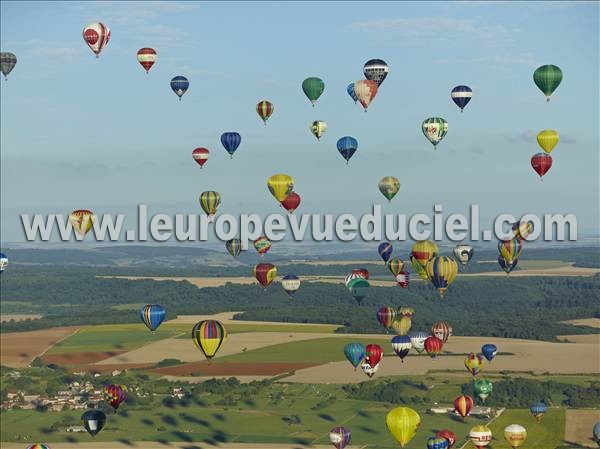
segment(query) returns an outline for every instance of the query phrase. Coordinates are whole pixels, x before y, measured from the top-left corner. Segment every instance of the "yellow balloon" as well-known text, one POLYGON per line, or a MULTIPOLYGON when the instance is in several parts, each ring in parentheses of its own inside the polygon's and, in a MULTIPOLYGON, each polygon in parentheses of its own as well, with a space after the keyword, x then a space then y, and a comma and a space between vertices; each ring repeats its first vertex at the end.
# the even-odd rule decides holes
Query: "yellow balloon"
POLYGON ((437 256, 430 260, 425 267, 427 274, 431 282, 438 291, 441 299, 443 299, 445 292, 455 279, 458 273, 458 264, 453 258, 442 256, 437 256))
POLYGON ((546 153, 550 154, 559 141, 559 133, 555 130, 543 130, 538 133, 537 137, 537 141, 539 145, 546 153))
POLYGON ((386 417, 386 424, 389 431, 399 443, 402 448, 413 439, 421 422, 419 414, 411 408, 403 407, 397 407, 389 412, 386 417))
POLYGON ((527 433, 526 429, 522 426, 517 424, 511 424, 504 429, 504 435, 505 439, 510 446, 515 449, 521 446, 525 441, 527 437, 527 433))
POLYGON ((412 325, 412 321, 410 317, 402 317, 398 319, 394 321, 393 320, 392 327, 397 335, 407 335, 410 330, 412 325))
POLYGON ((92 211, 88 210, 74 210, 69 216, 69 222, 72 226, 75 232, 81 236, 85 236, 93 227, 93 225, 96 220, 96 215, 92 211))
POLYGON ((277 174, 270 177, 267 182, 268 188, 272 195, 281 203, 293 190, 294 186, 294 182, 293 178, 288 175, 284 174, 277 174))
POLYGON ((421 241, 415 243, 412 248, 411 255, 416 261, 420 265, 425 268, 428 262, 439 254, 439 249, 437 244, 429 240, 421 241))

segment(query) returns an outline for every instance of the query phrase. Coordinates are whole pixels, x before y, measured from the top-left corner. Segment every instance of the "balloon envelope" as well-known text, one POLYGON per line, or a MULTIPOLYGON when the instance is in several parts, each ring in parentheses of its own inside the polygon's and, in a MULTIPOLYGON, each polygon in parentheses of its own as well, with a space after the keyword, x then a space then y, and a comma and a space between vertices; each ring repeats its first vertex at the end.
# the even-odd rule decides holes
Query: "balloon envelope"
POLYGON ((103 428, 106 422, 106 415, 102 411, 98 410, 89 410, 84 412, 81 418, 83 422, 85 428, 91 436, 94 436, 100 432, 103 428))
POLYGON ((255 277, 262 286, 266 289, 273 281, 277 275, 277 268, 273 264, 269 263, 260 263, 255 266, 253 270, 255 277))
POLYGON ((449 444, 448 449, 452 449, 457 440, 457 437, 455 433, 450 430, 446 429, 444 429, 437 432, 436 436, 443 438, 447 440, 449 444))
POLYGON ((390 432, 402 447, 409 443, 414 437, 421 422, 419 414, 413 409, 406 407, 397 407, 389 412, 386 417, 386 423, 387 427, 390 432))
POLYGON ((257 113, 259 116, 263 121, 265 125, 267 121, 274 111, 274 108, 272 103, 266 100, 262 100, 257 104, 256 109, 257 113))
POLYGON ((541 180, 545 174, 549 171, 552 166, 553 161, 552 157, 548 154, 544 153, 538 153, 531 157, 531 165, 535 172, 539 175, 541 180))
POLYGON ((364 359, 366 355, 366 349, 364 345, 360 343, 350 343, 345 345, 344 349, 344 353, 348 361, 356 368, 364 359))
POLYGON ((207 162, 210 152, 208 149, 201 147, 197 147, 199 148, 194 149, 192 153, 192 156, 196 163, 202 168, 205 163, 207 162))
POLYGON ((351 440, 351 434, 350 430, 343 427, 336 427, 330 430, 329 437, 330 441, 336 449, 344 449, 351 440))
POLYGON ((448 123, 443 118, 437 117, 432 117, 425 119, 422 123, 422 131, 425 136, 433 145, 435 149, 439 143, 444 138, 448 131, 448 123))
POLYGON ((505 439, 510 446, 515 449, 521 446, 525 441, 527 437, 527 433, 526 429, 522 426, 517 424, 511 424, 504 429, 504 435, 505 439))
POLYGON ((192 330, 192 338, 196 346, 204 355, 209 360, 213 358, 227 338, 227 332, 223 324, 215 320, 204 320, 197 323, 194 326, 192 330))
POLYGON ((17 62, 17 58, 15 54, 8 52, 0 52, 0 71, 5 77, 7 79, 8 74, 13 70, 17 62))
POLYGON ((284 174, 277 174, 270 177, 267 182, 267 185, 270 192, 276 199, 277 201, 282 202, 293 191, 294 185, 294 181, 292 177, 288 175, 284 174))
POLYGON ((228 240, 226 243, 226 248, 230 255, 234 257, 236 257, 241 253, 242 249, 242 243, 240 239, 234 238, 235 239, 228 240))
POLYGON ((222 144, 226 151, 230 154, 230 158, 233 158, 233 155, 238 148, 241 142, 241 137, 239 133, 235 132, 226 132, 221 135, 220 139, 222 144))
POLYGON ((366 79, 373 81, 379 86, 383 83, 389 72, 389 67, 386 62, 380 59, 371 59, 364 64, 363 71, 366 79))
POLYGON ((547 101, 550 101, 550 97, 562 81, 563 75, 562 70, 558 67, 554 65, 545 65, 537 68, 533 75, 533 80, 536 85, 545 95, 547 101))
POLYGON ((555 130, 541 130, 537 135, 537 139, 538 145, 542 148, 544 152, 550 154, 559 141, 559 133, 555 130))
POLYGON ((104 398, 107 403, 113 407, 116 412, 119 406, 127 397, 127 388, 123 385, 114 384, 110 384, 105 387, 103 392, 104 394, 104 398))
POLYGON ((4 253, 0 253, 0 273, 2 273, 7 268, 8 264, 8 258, 4 253))
POLYGON ((451 92, 451 97, 454 103, 459 107, 462 113, 463 110, 470 101, 472 97, 472 89, 469 87, 464 85, 460 85, 453 88, 451 92))
POLYGON ((166 310, 160 305, 155 304, 153 305, 146 305, 141 309, 140 313, 140 317, 143 323, 147 326, 149 330, 154 331, 158 328, 163 321, 166 315, 166 310))
POLYGON ((281 284, 286 293, 292 297, 299 288, 301 283, 298 277, 294 275, 287 275, 282 278, 281 284))
POLYGON ((171 79, 170 86, 173 91, 179 98, 181 101, 181 97, 186 93, 189 88, 189 81, 186 77, 182 76, 177 76, 171 79))
POLYGON ((381 258, 387 263, 391 256, 393 251, 393 247, 391 243, 387 242, 382 242, 378 247, 378 252, 381 258))
POLYGON ((383 196, 390 201, 394 198, 395 195, 399 192, 400 188, 400 182, 396 177, 392 176, 385 176, 378 182, 378 187, 383 196))
POLYGON ((305 94, 312 104, 314 106, 316 102, 323 92, 325 87, 323 80, 319 78, 315 77, 309 77, 303 81, 302 85, 302 89, 305 94))
POLYGON ((358 148, 358 141, 354 138, 350 136, 346 136, 341 138, 337 142, 337 148, 339 152, 346 161, 347 163, 357 150, 358 148))
POLYGON ((87 25, 84 29, 82 34, 85 42, 98 58, 101 52, 106 46, 110 39, 110 29, 104 24, 100 22, 94 22, 87 25))
POLYGON ((152 48, 145 47, 140 49, 137 53, 137 60, 147 73, 148 73, 151 68, 157 60, 157 55, 156 51, 152 48))
POLYGON ((491 362, 494 358, 495 357, 497 352, 497 348, 496 345, 492 344, 484 344, 481 349, 481 351, 484 356, 487 360, 491 362))

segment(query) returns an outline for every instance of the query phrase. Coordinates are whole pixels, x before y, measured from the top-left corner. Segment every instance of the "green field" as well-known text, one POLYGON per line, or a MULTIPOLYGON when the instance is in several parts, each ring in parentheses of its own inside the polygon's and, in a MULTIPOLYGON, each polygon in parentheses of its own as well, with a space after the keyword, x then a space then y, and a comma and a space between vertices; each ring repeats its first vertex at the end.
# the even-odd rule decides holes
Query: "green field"
POLYGON ((565 410, 561 408, 549 408, 547 412, 540 423, 537 423, 528 410, 507 410, 489 426, 494 436, 493 449, 511 449, 504 437, 504 428, 511 424, 519 424, 526 428, 527 432, 527 439, 522 447, 533 448, 555 448, 564 442, 565 423, 565 410))
POLYGON ((91 326, 82 328, 75 334, 52 347, 47 354, 53 354, 81 352, 120 351, 131 350, 149 343, 162 339, 174 336, 187 330, 187 327, 180 327, 176 326, 166 327, 160 327, 156 332, 152 333, 142 323, 138 324, 123 324, 91 326))
MULTIPOLYGON (((125 406, 115 415, 109 413, 107 427, 94 439, 98 441, 137 440, 206 442, 213 441, 257 442, 266 443, 327 444, 328 430, 337 425, 344 425, 352 430, 352 443, 359 446, 377 442, 377 447, 397 449, 398 445, 392 438, 385 427, 385 416, 394 406, 388 404, 346 399, 339 389, 305 384, 279 384, 260 391, 257 395, 229 406, 220 406, 214 403, 221 398, 206 394, 192 404, 166 407, 161 405, 150 408, 137 408, 125 406), (332 405, 314 408, 332 392, 338 398, 332 405), (288 425, 282 418, 293 414, 298 415, 300 422, 288 425)), ((14 410, 1 413, 1 432, 5 441, 18 441, 20 435, 30 435, 32 440, 43 439, 50 443, 71 438, 76 442, 91 441, 91 436, 80 434, 68 434, 61 429, 65 426, 56 426, 57 432, 48 431, 53 424, 66 418, 76 423, 81 413, 73 411, 50 413, 14 410)), ((427 438, 440 428, 449 428, 463 438, 471 427, 482 422, 468 417, 466 422, 446 415, 431 415, 425 412, 424 406, 413 406, 421 415, 422 423, 416 437, 405 449, 425 448, 427 438)))

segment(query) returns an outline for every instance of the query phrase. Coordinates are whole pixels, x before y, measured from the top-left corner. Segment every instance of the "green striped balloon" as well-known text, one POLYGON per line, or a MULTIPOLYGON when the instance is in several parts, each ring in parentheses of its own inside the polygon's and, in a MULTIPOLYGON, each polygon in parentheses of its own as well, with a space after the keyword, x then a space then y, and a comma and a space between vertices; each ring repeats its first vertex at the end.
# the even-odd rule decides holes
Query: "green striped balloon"
POLYGON ((437 145, 444 137, 448 131, 448 124, 443 118, 437 117, 430 117, 423 121, 422 126, 422 131, 425 136, 433 145, 435 150, 437 145))
POLYGON ((208 216, 211 221, 216 213, 221 201, 219 192, 214 191, 206 191, 201 194, 199 199, 201 207, 208 216))
POLYGON ((319 78, 315 77, 309 77, 303 81, 302 86, 303 91, 308 98, 311 102, 314 108, 316 102, 323 92, 325 86, 323 80, 319 78))
POLYGON ((560 84, 563 77, 562 70, 558 67, 554 65, 545 65, 536 69, 533 75, 533 79, 538 88, 545 94, 547 103, 550 101, 550 96, 560 84))

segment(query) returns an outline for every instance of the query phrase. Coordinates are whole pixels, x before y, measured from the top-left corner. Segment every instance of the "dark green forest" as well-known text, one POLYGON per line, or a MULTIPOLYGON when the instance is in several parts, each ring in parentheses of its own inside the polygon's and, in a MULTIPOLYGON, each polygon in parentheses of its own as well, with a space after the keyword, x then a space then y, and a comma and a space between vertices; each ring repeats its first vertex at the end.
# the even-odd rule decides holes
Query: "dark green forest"
MULTIPOLYGON (((369 333, 384 332, 375 318, 376 308, 385 305, 414 307, 417 312, 413 319, 413 329, 428 329, 434 321, 445 320, 453 326, 455 335, 481 335, 555 341, 557 335, 596 333, 594 329, 563 324, 558 321, 579 318, 600 317, 600 277, 538 277, 515 278, 505 277, 457 278, 442 302, 430 284, 414 281, 409 289, 372 287, 362 305, 358 306, 342 284, 305 283, 291 300, 278 283, 273 283, 266 291, 257 285, 233 285, 200 289, 186 282, 142 280, 99 279, 95 276, 104 272, 97 268, 61 267, 13 265, 1 276, 2 313, 38 313, 45 317, 39 320, 3 323, 1 331, 6 332, 46 328, 56 326, 90 324, 138 322, 138 309, 119 310, 114 307, 131 304, 159 303, 166 308, 168 317, 184 314, 204 314, 235 310, 245 311, 236 319, 293 322, 305 322, 339 324, 338 332, 369 333)), ((117 275, 117 268, 110 271, 117 275)))

